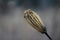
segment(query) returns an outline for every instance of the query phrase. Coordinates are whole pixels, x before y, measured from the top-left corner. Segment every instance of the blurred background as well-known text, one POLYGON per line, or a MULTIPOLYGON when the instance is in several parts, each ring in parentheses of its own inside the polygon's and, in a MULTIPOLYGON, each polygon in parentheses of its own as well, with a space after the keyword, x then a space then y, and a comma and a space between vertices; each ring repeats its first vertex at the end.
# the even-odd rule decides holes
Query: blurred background
POLYGON ((40 15, 41 18, 47 29, 48 34, 52 37, 53 40, 60 40, 60 0, 0 0, 0 40, 49 40, 46 35, 40 33, 32 27, 25 21, 24 16, 24 11, 28 9, 32 9, 34 11, 39 15, 40 15))

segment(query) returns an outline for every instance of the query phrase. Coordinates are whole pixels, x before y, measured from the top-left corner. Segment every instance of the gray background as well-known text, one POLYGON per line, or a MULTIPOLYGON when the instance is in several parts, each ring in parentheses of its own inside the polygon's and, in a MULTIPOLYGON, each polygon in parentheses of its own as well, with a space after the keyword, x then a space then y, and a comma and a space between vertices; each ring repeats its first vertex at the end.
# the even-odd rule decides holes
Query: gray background
MULTIPOLYGON (((49 6, 49 1, 48 2, 46 0, 45 1, 43 0, 43 2, 40 4, 40 1, 38 1, 38 5, 36 6, 36 5, 32 5, 31 2, 29 0, 27 0, 23 2, 22 5, 19 5, 18 7, 16 3, 17 0, 14 0, 14 1, 8 1, 7 4, 3 7, 2 5, 5 3, 2 1, 0 2, 1 4, 0 4, 2 7, 0 7, 0 40, 49 40, 48 37, 45 34, 42 34, 36 30, 30 25, 26 22, 26 20, 24 19, 24 11, 28 9, 31 9, 36 12, 41 18, 47 29, 48 34, 51 36, 52 39, 54 40, 60 40, 60 27, 59 27, 60 26, 60 8, 59 5, 52 6, 51 5, 49 6), (6 6, 7 5, 7 6, 6 6), (41 6, 40 6, 41 5, 41 6)), ((50 4, 52 4, 50 3, 50 4)))

